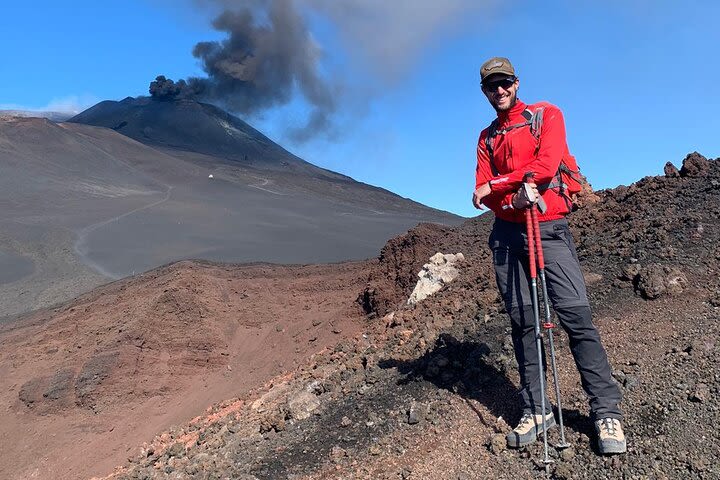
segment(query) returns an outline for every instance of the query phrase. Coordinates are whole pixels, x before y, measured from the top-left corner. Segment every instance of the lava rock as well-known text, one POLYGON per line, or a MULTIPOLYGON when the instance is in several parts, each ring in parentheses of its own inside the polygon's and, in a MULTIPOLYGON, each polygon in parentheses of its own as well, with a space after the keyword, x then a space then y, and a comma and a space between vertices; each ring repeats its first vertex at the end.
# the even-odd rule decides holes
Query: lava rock
POLYGON ((262 433, 273 431, 277 432, 284 431, 286 427, 285 414, 282 410, 275 410, 266 415, 261 421, 259 430, 261 434, 262 433))
POLYGON ((711 295, 708 301, 709 301, 710 305, 711 305, 715 307, 720 307, 720 291, 716 291, 711 294, 711 295))
POLYGON ((344 458, 348 456, 348 454, 346 450, 341 447, 337 446, 333 446, 331 450, 330 451, 330 459, 337 463, 339 462, 344 458))
POLYGON ((564 461, 568 461, 572 460, 575 456, 575 450, 571 447, 567 447, 569 448, 565 448, 560 451, 560 458, 564 461))
POLYGON ((497 455, 506 450, 507 446, 507 442, 504 434, 499 433, 491 435, 491 436, 488 442, 488 448, 493 454, 497 455))
POLYGON ((429 263, 425 264, 422 269, 418 274, 419 279, 407 302, 408 305, 414 305, 420 302, 454 280, 460 274, 456 264, 464 262, 465 259, 463 253, 451 254, 443 254, 439 252, 430 258, 429 263))
POLYGON ((413 403, 408 410, 408 414, 407 423, 411 425, 419 424, 424 417, 424 412, 421 405, 413 403))
POLYGON ((675 165, 671 162, 667 162, 664 167, 664 172, 666 177, 671 178, 681 177, 680 176, 680 172, 675 165))
POLYGON ((692 177, 703 176, 710 168, 710 164, 706 157, 696 152, 687 155, 683 161, 683 165, 680 171, 680 175, 683 177, 692 177))
POLYGON ((710 391, 707 384, 703 383, 698 383, 690 394, 689 393, 688 399, 694 402, 700 403, 704 402, 708 400, 710 396, 710 391))
POLYGON ((624 265, 621 269, 621 279, 626 280, 634 281, 642 269, 642 265, 638 263, 629 263, 624 265))
POLYGON ((655 299, 665 294, 679 294, 687 288, 688 284, 687 278, 681 270, 675 267, 664 266, 660 264, 651 264, 641 270, 638 276, 637 288, 645 298, 651 299, 655 299))
POLYGON ((635 376, 631 375, 627 375, 624 379, 623 381, 623 385, 625 388, 629 390, 634 388, 638 386, 640 383, 639 379, 635 376))
POLYGON ((182 442, 176 442, 168 448, 166 452, 166 456, 171 457, 175 457, 180 458, 184 456, 186 451, 184 446, 182 442))
POLYGON ((583 273, 583 274, 585 282, 587 285, 591 285, 600 282, 603 278, 603 276, 599 274, 591 272, 583 273))

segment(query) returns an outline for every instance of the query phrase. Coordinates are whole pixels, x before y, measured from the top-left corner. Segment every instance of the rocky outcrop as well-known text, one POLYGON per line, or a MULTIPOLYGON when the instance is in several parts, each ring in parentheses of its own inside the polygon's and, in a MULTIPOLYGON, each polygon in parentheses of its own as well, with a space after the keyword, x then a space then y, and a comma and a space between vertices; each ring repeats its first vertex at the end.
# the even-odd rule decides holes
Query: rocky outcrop
POLYGON ((710 164, 707 158, 696 152, 687 155, 683 161, 683 165, 679 172, 682 177, 696 177, 705 175, 710 170, 710 164))

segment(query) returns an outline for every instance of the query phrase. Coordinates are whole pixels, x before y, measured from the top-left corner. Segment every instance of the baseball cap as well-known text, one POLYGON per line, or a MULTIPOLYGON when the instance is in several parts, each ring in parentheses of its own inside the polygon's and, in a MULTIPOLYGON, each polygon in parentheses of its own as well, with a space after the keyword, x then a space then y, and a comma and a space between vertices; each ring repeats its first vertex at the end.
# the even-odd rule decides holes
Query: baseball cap
POLYGON ((499 74, 515 77, 515 71, 508 58, 502 57, 494 57, 484 62, 480 69, 481 82, 485 82, 486 79, 492 75, 499 74))

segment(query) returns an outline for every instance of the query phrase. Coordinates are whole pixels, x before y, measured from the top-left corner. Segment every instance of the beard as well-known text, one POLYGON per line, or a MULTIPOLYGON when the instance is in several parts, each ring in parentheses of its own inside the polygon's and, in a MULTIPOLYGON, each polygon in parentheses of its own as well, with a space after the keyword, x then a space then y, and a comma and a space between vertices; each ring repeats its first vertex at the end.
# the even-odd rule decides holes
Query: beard
POLYGON ((504 112, 509 110, 513 108, 517 102, 517 90, 519 89, 514 89, 509 95, 509 101, 506 105, 500 106, 498 102, 495 100, 494 96, 490 98, 490 102, 496 111, 497 112, 504 112))

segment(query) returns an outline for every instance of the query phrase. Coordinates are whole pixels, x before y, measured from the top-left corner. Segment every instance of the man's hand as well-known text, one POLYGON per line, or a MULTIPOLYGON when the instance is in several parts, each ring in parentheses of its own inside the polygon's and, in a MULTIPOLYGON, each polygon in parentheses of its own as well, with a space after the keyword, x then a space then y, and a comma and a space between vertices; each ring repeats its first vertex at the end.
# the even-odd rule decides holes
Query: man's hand
POLYGON ((476 189, 473 194, 472 201, 475 208, 479 209, 483 209, 482 199, 491 193, 491 189, 489 183, 485 183, 476 189))
POLYGON ((534 201, 531 201, 528 197, 525 189, 522 185, 518 191, 513 197, 512 205, 516 209, 524 209, 530 206, 537 201, 540 197, 536 184, 531 182, 526 183, 530 188, 532 192, 534 197, 534 201))

